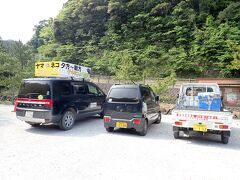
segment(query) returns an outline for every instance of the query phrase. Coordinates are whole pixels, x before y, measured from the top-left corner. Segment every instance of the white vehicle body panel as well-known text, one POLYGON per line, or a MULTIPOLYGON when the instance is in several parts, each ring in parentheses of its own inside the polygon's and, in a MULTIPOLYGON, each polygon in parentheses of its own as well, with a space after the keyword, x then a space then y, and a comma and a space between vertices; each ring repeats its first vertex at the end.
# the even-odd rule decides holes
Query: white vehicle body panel
POLYGON ((173 110, 172 113, 172 117, 174 122, 174 126, 181 127, 189 128, 193 128, 193 125, 197 124, 201 124, 206 125, 208 130, 209 130, 230 131, 232 126, 232 113, 227 111, 225 112, 204 111, 188 110, 173 110), (226 125, 229 127, 225 129, 220 128, 221 126, 222 125, 226 125), (182 125, 176 125, 175 122, 178 121, 182 122, 182 125))

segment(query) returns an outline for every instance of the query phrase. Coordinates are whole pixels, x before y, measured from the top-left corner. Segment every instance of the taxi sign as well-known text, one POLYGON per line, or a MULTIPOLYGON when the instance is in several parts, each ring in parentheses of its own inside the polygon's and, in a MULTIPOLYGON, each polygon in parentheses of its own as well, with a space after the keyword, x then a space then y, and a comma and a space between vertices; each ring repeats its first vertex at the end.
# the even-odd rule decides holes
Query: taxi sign
POLYGON ((35 76, 40 77, 68 77, 85 78, 90 78, 91 68, 78 65, 70 63, 59 61, 52 61, 48 62, 36 62, 35 65, 35 76))

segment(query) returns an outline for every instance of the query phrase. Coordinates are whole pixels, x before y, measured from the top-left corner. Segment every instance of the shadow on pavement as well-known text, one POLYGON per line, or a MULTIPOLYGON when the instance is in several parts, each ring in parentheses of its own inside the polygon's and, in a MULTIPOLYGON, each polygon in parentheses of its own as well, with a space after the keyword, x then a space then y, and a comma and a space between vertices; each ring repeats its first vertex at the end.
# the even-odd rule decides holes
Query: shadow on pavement
POLYGON ((166 140, 170 142, 170 143, 174 143, 174 141, 181 141, 190 145, 192 144, 202 146, 222 148, 226 149, 230 149, 239 150, 240 148, 240 128, 236 127, 232 129, 231 133, 231 137, 229 139, 229 143, 227 144, 222 144, 220 135, 210 134, 204 134, 196 132, 190 132, 190 133, 189 137, 188 137, 182 133, 180 133, 180 139, 174 139, 173 134, 172 127, 172 123, 170 122, 161 122, 161 124, 153 124, 149 127, 148 132, 146 136, 139 136, 136 132, 136 131, 128 129, 116 129, 112 134, 120 135, 129 136, 133 137, 134 136, 137 138, 141 138, 144 140, 150 139, 159 140, 166 140))
MULTIPOLYGON (((172 125, 170 122, 164 122, 162 125, 164 126, 163 130, 161 133, 161 140, 164 136, 166 139, 167 140, 180 141, 186 141, 186 143, 191 144, 203 146, 208 146, 220 148, 229 149, 239 150, 240 148, 240 128, 238 127, 233 127, 232 131, 231 132, 231 136, 229 139, 229 143, 227 144, 222 144, 220 135, 212 134, 205 133, 204 136, 202 133, 196 132, 190 132, 189 136, 184 135, 181 131, 180 135, 180 139, 175 140, 173 136, 172 125)), ((158 138, 158 135, 153 135, 153 136, 149 133, 150 134, 149 138, 154 138, 154 139, 158 138)))
POLYGON ((229 149, 240 150, 240 128, 236 127, 232 129, 228 144, 221 144, 221 135, 207 134, 202 135, 201 133, 191 132, 189 137, 184 136, 181 133, 181 138, 176 140, 173 138, 172 123, 169 121, 164 121, 159 124, 153 124, 149 126, 147 136, 139 136, 135 130, 127 129, 116 129, 111 133, 106 132, 103 123, 102 119, 97 116, 89 118, 77 120, 72 130, 66 131, 62 131, 56 126, 51 125, 47 125, 36 127, 29 127, 26 131, 30 133, 38 134, 48 136, 79 137, 90 137, 99 135, 103 135, 105 134, 111 136, 124 136, 127 138, 135 138, 145 140, 151 139, 156 140, 165 140, 173 143, 177 141, 184 142, 190 145, 192 144, 202 146, 208 146, 220 148, 229 149))
POLYGON ((52 136, 63 136, 67 137, 69 136, 84 137, 95 136, 97 135, 105 132, 105 128, 104 130, 102 119, 101 119, 97 116, 93 116, 95 117, 80 119, 78 119, 75 123, 72 129, 67 131, 62 130, 56 125, 42 125, 35 127, 31 127, 31 125, 30 124, 28 129, 26 129, 27 132, 41 135, 52 136))

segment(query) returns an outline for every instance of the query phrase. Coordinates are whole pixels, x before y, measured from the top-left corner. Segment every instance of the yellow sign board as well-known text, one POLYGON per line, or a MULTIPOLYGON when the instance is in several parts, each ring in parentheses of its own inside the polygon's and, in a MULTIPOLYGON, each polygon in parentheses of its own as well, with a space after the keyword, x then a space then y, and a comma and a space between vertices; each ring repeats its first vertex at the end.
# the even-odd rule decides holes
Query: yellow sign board
POLYGON ((78 65, 70 63, 59 61, 53 61, 49 62, 36 62, 35 65, 35 76, 42 77, 77 77, 86 78, 90 78, 91 68, 78 65))
POLYGON ((60 62, 58 61, 53 61, 51 62, 36 62, 35 65, 35 76, 45 77, 48 76, 48 77, 51 76, 58 76, 56 77, 60 76, 60 62))

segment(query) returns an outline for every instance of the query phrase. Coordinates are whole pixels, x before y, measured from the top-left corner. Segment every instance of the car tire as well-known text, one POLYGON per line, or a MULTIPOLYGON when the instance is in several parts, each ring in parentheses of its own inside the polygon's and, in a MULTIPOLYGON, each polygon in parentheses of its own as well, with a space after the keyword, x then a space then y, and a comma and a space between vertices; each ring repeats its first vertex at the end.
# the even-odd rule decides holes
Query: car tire
POLYGON ((155 124, 160 124, 161 122, 162 116, 160 111, 159 114, 155 122, 155 124))
POLYGON ((175 139, 179 139, 180 135, 179 136, 179 131, 174 131, 174 137, 175 139))
POLYGON ((144 122, 144 123, 142 131, 139 132, 139 135, 144 136, 147 134, 148 127, 148 123, 146 119, 144 122))
POLYGON ((40 123, 34 123, 26 122, 33 127, 37 127, 40 126, 40 123))
POLYGON ((103 119, 104 115, 104 114, 103 110, 101 113, 99 113, 100 118, 103 119))
POLYGON ((228 136, 221 135, 221 142, 224 144, 228 144, 229 138, 228 136))
POLYGON ((68 109, 64 112, 59 124, 60 129, 64 130, 68 130, 72 129, 73 125, 74 125, 76 116, 76 112, 72 109, 68 109))
POLYGON ((108 132, 113 132, 114 131, 114 127, 107 127, 106 130, 108 132))

